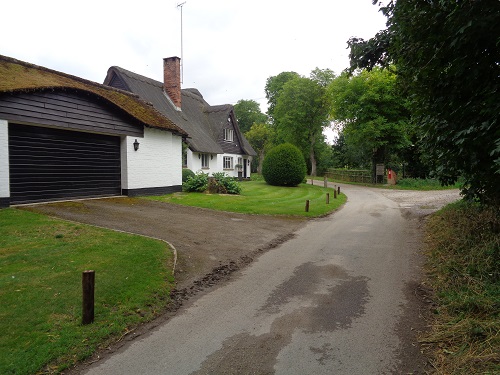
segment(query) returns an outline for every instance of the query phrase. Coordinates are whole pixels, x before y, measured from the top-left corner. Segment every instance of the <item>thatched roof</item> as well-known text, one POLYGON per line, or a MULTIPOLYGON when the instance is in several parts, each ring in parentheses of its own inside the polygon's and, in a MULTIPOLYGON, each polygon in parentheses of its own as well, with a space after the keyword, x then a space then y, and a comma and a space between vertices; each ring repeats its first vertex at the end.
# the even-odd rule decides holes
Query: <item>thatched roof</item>
POLYGON ((182 136, 187 136, 187 133, 169 119, 156 110, 152 105, 140 99, 137 95, 70 75, 18 60, 8 57, 0 55, 0 93, 12 93, 45 91, 51 89, 74 91, 81 91, 95 95, 128 114, 146 126, 156 128, 167 130, 182 136))

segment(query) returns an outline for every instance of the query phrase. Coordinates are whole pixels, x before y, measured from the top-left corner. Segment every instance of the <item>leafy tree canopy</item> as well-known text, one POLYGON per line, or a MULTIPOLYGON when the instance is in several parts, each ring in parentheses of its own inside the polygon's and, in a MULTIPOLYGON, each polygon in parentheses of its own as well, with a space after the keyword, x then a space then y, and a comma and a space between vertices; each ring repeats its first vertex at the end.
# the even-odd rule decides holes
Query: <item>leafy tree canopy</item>
POLYGON ((267 121, 267 116, 261 112, 259 103, 254 100, 245 100, 241 99, 234 106, 234 112, 240 128, 241 132, 245 133, 245 132, 249 131, 253 124, 258 123, 263 123, 267 121))
POLYGON ((354 147, 366 154, 366 150, 379 149, 378 160, 373 160, 374 163, 387 161, 387 157, 390 151, 394 152, 409 146, 410 125, 406 99, 402 97, 396 87, 396 76, 388 70, 376 68, 371 71, 365 70, 351 76, 345 73, 336 78, 328 87, 331 103, 331 118, 341 125, 342 129, 343 141, 348 142, 348 146, 354 147))
POLYGON ((246 138, 252 146, 258 155, 259 163, 257 170, 258 174, 262 173, 262 164, 266 153, 272 146, 272 141, 275 137, 274 136, 275 130, 269 125, 265 123, 254 123, 248 132, 244 133, 246 138))
POLYGON ((463 192, 470 198, 477 198, 486 203, 500 205, 500 126, 499 122, 500 106, 499 93, 500 71, 500 2, 483 0, 467 1, 446 0, 434 1, 410 0, 391 1, 381 9, 388 18, 387 29, 368 41, 352 39, 349 42, 351 50, 351 71, 357 68, 371 68, 378 64, 386 66, 390 63, 396 64, 401 87, 409 93, 415 122, 422 127, 423 144, 439 178, 444 184, 453 184, 461 175, 465 181, 463 192))
POLYGON ((295 78, 301 77, 298 73, 294 72, 282 72, 276 76, 272 76, 267 79, 265 87, 265 91, 266 97, 268 101, 268 115, 274 120, 274 112, 277 101, 281 93, 286 82, 287 82, 295 78))
POLYGON ((296 77, 285 83, 279 96, 274 111, 275 122, 279 134, 282 139, 295 145, 301 149, 309 158, 311 165, 311 175, 316 175, 316 160, 315 147, 318 142, 322 142, 324 138, 322 134, 323 128, 328 125, 328 116, 329 108, 325 88, 317 82, 305 77, 296 77))
POLYGON ((334 72, 332 70, 328 69, 319 69, 317 66, 310 74, 310 79, 311 79, 319 84, 323 87, 327 87, 335 78, 336 76, 334 72))

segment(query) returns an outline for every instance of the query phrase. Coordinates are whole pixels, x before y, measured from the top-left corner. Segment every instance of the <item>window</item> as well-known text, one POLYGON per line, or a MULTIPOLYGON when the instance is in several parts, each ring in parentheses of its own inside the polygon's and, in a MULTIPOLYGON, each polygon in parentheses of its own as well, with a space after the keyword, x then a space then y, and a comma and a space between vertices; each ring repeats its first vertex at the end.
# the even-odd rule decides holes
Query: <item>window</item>
POLYGON ((232 142, 234 138, 234 130, 232 129, 224 129, 224 141, 228 141, 232 142))
POLYGON ((233 169, 233 157, 231 157, 225 156, 223 160, 223 168, 226 169, 233 169))
POLYGON ((209 168, 209 155, 207 154, 201 154, 201 160, 202 168, 209 168))

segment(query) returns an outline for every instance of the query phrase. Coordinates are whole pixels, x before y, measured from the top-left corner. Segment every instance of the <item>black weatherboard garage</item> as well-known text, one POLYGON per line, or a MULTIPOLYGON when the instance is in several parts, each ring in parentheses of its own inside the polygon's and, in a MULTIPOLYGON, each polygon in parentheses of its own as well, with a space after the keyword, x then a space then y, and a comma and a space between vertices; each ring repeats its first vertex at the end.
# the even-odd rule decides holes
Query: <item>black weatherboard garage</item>
POLYGON ((128 173, 126 160, 122 162, 121 157, 131 145, 130 139, 143 138, 145 126, 167 131, 182 137, 188 135, 147 103, 139 99, 136 95, 69 75, 0 55, 0 143, 5 146, 0 149, 0 207, 16 204, 66 199, 118 195, 122 193, 122 175, 128 173))
POLYGON ((52 200, 57 199, 121 194, 120 137, 113 136, 14 124, 9 124, 9 152, 11 204, 52 200))

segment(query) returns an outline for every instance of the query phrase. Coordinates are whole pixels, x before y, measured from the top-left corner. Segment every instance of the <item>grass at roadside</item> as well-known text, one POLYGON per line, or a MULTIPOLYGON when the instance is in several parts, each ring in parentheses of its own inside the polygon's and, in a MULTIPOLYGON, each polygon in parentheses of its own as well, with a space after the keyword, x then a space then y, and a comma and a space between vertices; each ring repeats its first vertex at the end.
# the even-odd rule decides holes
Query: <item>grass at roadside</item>
POLYGON ((279 215, 289 215, 311 217, 315 217, 327 214, 335 210, 346 201, 346 197, 343 193, 334 200, 333 189, 305 184, 301 184, 297 187, 280 187, 268 185, 263 180, 242 182, 242 195, 225 195, 198 193, 178 193, 157 197, 147 197, 149 199, 190 206, 202 207, 217 210, 250 214, 279 215), (306 200, 310 200, 309 212, 305 212, 306 200), (330 203, 326 204, 326 193, 330 193, 330 203))
MULTIPOLYGON (((383 189, 404 190, 417 190, 421 191, 442 190, 457 189, 461 188, 461 184, 462 183, 458 182, 453 185, 447 186, 442 186, 438 180, 432 179, 422 179, 410 178, 398 179, 397 183, 396 185, 380 184, 363 183, 334 180, 329 178, 328 181, 335 183, 356 185, 365 186, 383 189)), ((323 177, 314 177, 315 180, 319 180, 323 181, 323 177)))
POLYGON ((89 356, 101 344, 112 338, 118 338, 139 322, 149 320, 164 308, 172 281, 171 268, 171 251, 164 242, 49 218, 43 215, 15 209, 2 209, 0 213, 0 333, 0 374, 31 374, 39 372, 48 373, 59 371, 72 364, 89 356), (95 297, 95 323, 81 326, 81 273, 89 268, 96 271, 95 297))
POLYGON ((500 215, 497 209, 482 209, 478 206, 460 201, 446 207, 431 217, 427 225, 427 247, 429 280, 434 291, 437 305, 432 318, 432 329, 422 338, 422 342, 429 345, 433 353, 434 364, 439 374, 500 374, 500 215))

